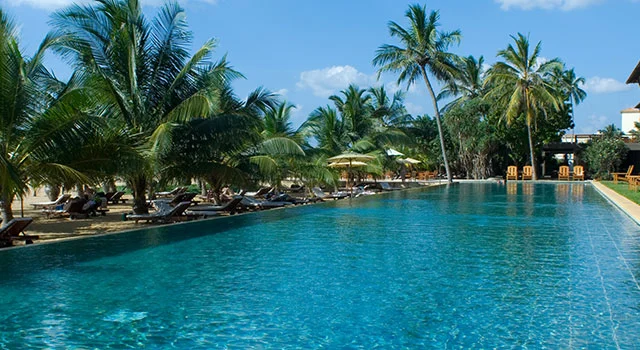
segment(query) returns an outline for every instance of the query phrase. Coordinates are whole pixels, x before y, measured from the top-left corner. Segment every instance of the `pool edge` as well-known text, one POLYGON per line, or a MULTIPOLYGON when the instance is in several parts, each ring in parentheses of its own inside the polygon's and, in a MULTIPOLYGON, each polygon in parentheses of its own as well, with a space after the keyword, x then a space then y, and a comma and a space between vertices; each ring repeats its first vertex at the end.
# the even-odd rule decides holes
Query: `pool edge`
POLYGON ((593 186, 601 195, 624 213, 630 218, 638 225, 640 226, 640 205, 635 203, 599 182, 595 181, 590 181, 593 186))
MULTIPOLYGON (((32 247, 61 243, 78 240, 81 240, 128 233, 146 230, 159 227, 172 227, 192 224, 198 222, 220 220, 224 220, 235 217, 245 215, 259 214, 263 211, 250 211, 227 216, 218 216, 210 218, 157 225, 151 224, 144 227, 140 227, 119 231, 108 232, 70 237, 58 238, 38 241, 34 244, 13 246, 0 249, 1 252, 18 249, 28 249, 32 247)), ((427 185, 423 185, 399 189, 399 191, 409 191, 422 190, 434 188, 447 185, 446 183, 430 183, 427 185)), ((349 199, 350 200, 356 201, 372 197, 378 197, 392 194, 394 191, 388 192, 381 192, 373 196, 367 196, 349 199)), ((319 206, 334 203, 333 199, 319 202, 306 204, 303 206, 319 206)), ((269 211, 276 210, 290 210, 299 206, 284 206, 286 207, 268 209, 269 211)))

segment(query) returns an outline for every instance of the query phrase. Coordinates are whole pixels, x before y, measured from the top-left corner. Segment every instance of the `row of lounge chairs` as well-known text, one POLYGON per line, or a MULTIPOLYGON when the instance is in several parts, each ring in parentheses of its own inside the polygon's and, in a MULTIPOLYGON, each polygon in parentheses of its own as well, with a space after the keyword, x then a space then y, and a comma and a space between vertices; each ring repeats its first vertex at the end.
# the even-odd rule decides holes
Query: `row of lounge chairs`
MULTIPOLYGON (((271 188, 264 187, 256 191, 232 196, 230 200, 222 205, 198 205, 199 201, 194 201, 195 194, 178 191, 170 191, 165 193, 178 193, 173 199, 158 199, 150 201, 150 206, 156 210, 148 214, 130 214, 125 217, 129 220, 133 220, 137 223, 141 221, 156 223, 165 223, 214 217, 226 213, 233 214, 240 211, 249 210, 259 210, 279 208, 291 205, 310 203, 315 200, 295 198, 285 194, 274 194, 271 188), (261 197, 265 199, 257 199, 261 197)), ((312 192, 317 200, 338 199, 348 198, 350 194, 346 192, 326 193, 318 187, 313 187, 312 192)), ((387 183, 379 183, 387 190, 395 190, 387 183)))
MULTIPOLYGON (((569 180, 572 176, 574 181, 580 180, 584 181, 585 177, 584 168, 583 166, 578 165, 574 167, 574 171, 573 175, 571 174, 568 166, 560 166, 558 173, 558 180, 569 180)), ((518 180, 519 178, 518 170, 517 166, 508 166, 506 176, 506 180, 518 180)), ((520 179, 525 180, 532 180, 533 169, 532 166, 524 166, 520 179)))
MULTIPOLYGON (((53 209, 68 202, 71 198, 71 194, 62 194, 54 201, 47 202, 33 203, 32 205, 34 209, 53 209)), ((104 197, 108 203, 116 204, 121 203, 126 203, 127 199, 123 199, 122 196, 126 193, 122 191, 116 192, 107 192, 104 197)))

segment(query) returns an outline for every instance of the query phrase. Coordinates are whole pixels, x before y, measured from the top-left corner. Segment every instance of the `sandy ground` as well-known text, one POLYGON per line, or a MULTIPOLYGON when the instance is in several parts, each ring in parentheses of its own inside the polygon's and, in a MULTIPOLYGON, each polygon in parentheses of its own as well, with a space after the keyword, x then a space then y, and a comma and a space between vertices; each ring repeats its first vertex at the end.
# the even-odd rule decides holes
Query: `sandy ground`
MULTIPOLYGON (((35 242, 61 239, 80 236, 100 234, 104 233, 121 231, 135 228, 144 227, 143 223, 136 224, 132 221, 122 221, 122 214, 131 213, 132 198, 129 194, 122 197, 128 199, 127 203, 114 205, 109 203, 108 207, 109 211, 105 216, 90 217, 85 219, 76 219, 72 220, 67 217, 47 218, 41 209, 34 210, 31 203, 48 202, 49 200, 44 194, 44 190, 39 190, 36 196, 30 195, 24 198, 24 217, 30 217, 35 220, 27 229, 25 233, 29 235, 37 235, 41 238, 35 242)), ((21 204, 19 199, 13 202, 14 217, 21 217, 21 204)), ((16 245, 21 242, 15 242, 16 245)))
MULTIPOLYGON (((43 213, 41 209, 33 209, 32 203, 50 202, 46 196, 43 189, 39 189, 35 197, 32 192, 24 198, 24 203, 21 203, 19 199, 13 202, 13 212, 15 217, 21 217, 21 208, 24 208, 23 217, 30 217, 34 219, 33 223, 26 229, 25 233, 29 235, 36 235, 40 238, 35 243, 85 236, 123 231, 148 226, 155 225, 142 222, 137 224, 133 221, 122 221, 123 214, 132 213, 132 196, 128 195, 123 196, 123 199, 127 199, 127 203, 114 205, 109 203, 108 207, 109 211, 105 216, 99 216, 72 220, 67 217, 61 217, 49 218, 43 213)), ((24 243, 18 241, 14 241, 14 245, 19 245, 24 243)), ((74 192, 71 196, 75 196, 74 192)))

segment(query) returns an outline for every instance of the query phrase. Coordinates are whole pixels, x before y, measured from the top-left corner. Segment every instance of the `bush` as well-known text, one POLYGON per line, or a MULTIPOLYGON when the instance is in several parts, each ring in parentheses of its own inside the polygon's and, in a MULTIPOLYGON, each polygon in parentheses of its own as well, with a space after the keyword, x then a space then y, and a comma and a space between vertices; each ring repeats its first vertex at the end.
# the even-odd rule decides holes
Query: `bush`
POLYGON ((584 157, 588 167, 594 178, 610 178, 610 173, 615 171, 622 163, 626 156, 628 151, 623 141, 617 138, 609 137, 604 137, 593 141, 588 145, 584 152, 584 157))

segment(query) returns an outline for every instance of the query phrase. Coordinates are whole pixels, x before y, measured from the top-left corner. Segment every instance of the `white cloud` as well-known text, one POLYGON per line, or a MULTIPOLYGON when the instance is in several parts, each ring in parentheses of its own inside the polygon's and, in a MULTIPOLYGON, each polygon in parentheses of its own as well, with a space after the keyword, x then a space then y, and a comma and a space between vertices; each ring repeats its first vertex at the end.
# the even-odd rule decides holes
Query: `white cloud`
POLYGON ((586 118, 581 121, 576 121, 576 132, 582 134, 591 134, 595 133, 599 130, 603 129, 606 126, 612 123, 612 122, 608 117, 600 115, 592 115, 586 118))
POLYGON ((274 92, 274 94, 281 95, 279 96, 286 97, 287 93, 288 93, 288 89, 284 88, 282 89, 280 89, 274 92))
POLYGON ((315 70, 305 71, 300 74, 300 79, 296 86, 302 89, 311 89, 313 94, 320 97, 327 97, 343 89, 345 89, 351 84, 357 84, 364 88, 374 83, 376 79, 375 75, 368 75, 358 71, 357 69, 348 65, 343 66, 334 66, 315 70))
POLYGON ((586 90, 591 93, 598 94, 611 93, 629 90, 633 87, 632 86, 616 80, 612 78, 602 78, 598 76, 587 79, 585 84, 582 87, 586 90))
POLYGON ((407 111, 408 112, 412 115, 415 116, 419 115, 424 114, 424 110, 422 106, 409 102, 405 101, 404 104, 407 111))
POLYGON ((407 91, 406 84, 398 85, 397 82, 391 82, 384 84, 384 85, 389 94, 394 94, 398 91, 401 91, 410 94, 417 94, 421 93, 421 85, 419 85, 415 83, 409 86, 409 88, 407 91))
POLYGON ((494 0, 500 4, 503 10, 509 10, 513 8, 525 10, 538 9, 536 8, 549 10, 556 9, 560 9, 566 11, 585 7, 602 2, 604 0, 494 0))
MULTIPOLYGON (((87 4, 91 2, 90 0, 4 0, 0 3, 6 3, 12 6, 28 6, 51 11, 66 7, 74 3, 81 4, 87 4)), ((159 6, 165 3, 165 0, 142 0, 142 4, 145 6, 159 6)), ((219 0, 184 0, 180 2, 183 6, 190 1, 211 4, 216 4, 219 0)))

